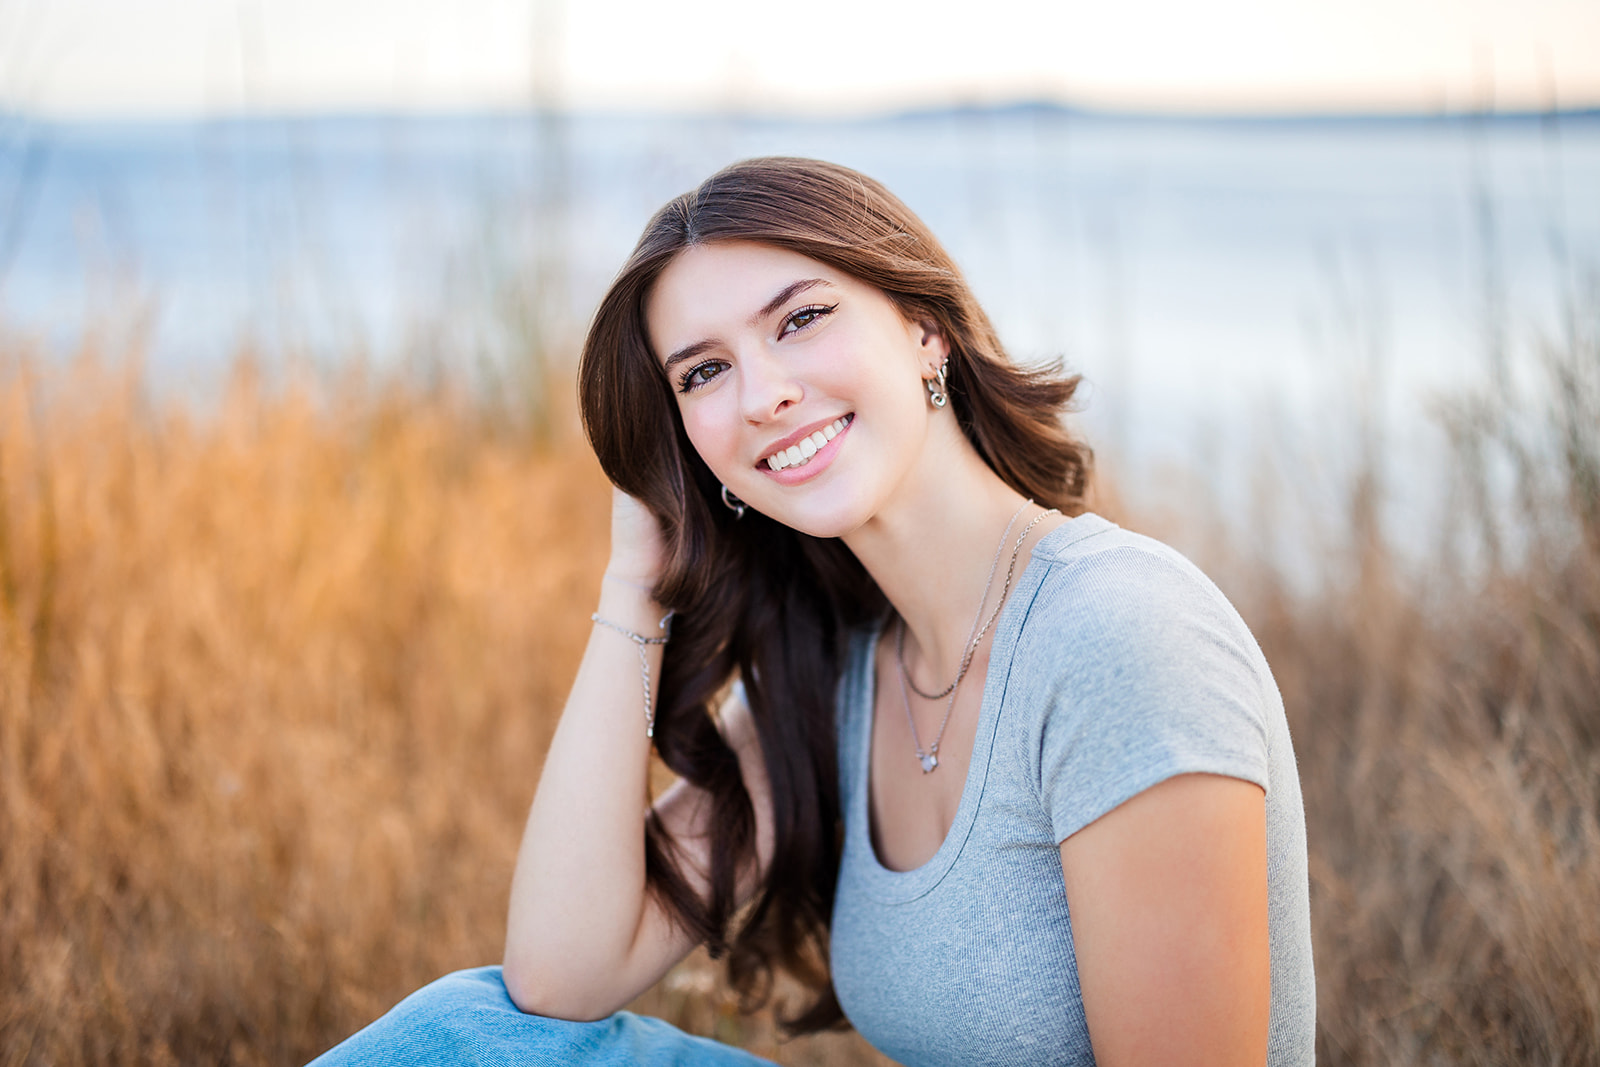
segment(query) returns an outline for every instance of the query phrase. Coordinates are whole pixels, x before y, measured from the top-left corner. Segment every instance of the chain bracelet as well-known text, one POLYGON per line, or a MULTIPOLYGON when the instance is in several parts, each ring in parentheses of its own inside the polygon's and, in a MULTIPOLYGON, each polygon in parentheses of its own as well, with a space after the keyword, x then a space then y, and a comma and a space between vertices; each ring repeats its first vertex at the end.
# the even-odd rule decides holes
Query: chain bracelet
POLYGON ((670 640, 670 622, 675 612, 669 611, 658 624, 664 635, 657 637, 647 637, 631 630, 596 613, 591 614, 591 620, 622 635, 636 644, 640 662, 647 738, 652 738, 655 714, 652 699, 652 691, 647 653, 647 646, 664 645, 670 640))

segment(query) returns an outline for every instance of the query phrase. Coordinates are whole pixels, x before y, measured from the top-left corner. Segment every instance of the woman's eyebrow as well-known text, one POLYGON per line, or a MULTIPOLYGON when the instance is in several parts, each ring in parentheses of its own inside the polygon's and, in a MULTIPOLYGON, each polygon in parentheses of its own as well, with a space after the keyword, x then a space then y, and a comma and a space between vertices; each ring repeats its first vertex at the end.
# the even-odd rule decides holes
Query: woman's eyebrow
POLYGON ((781 290, 748 320, 748 325, 755 326, 763 319, 770 315, 795 296, 816 286, 829 284, 825 279, 819 278, 797 280, 781 290))
POLYGON ((694 357, 709 349, 715 347, 718 342, 710 339, 704 339, 683 347, 674 352, 663 361, 663 369, 669 371, 674 365, 694 357))
MULTIPOLYGON (((783 288, 747 321, 749 326, 755 326, 796 296, 817 286, 831 284, 824 278, 811 278, 796 281, 783 288)), ((709 338, 689 344, 675 351, 663 361, 663 369, 669 370, 675 365, 716 346, 717 342, 709 338)))

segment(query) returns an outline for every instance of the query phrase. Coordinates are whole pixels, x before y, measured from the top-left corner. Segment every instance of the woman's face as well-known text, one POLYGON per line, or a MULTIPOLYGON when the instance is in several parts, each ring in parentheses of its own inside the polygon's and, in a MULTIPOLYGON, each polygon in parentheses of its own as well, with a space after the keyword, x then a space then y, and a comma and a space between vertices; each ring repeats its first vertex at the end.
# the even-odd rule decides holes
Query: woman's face
POLYGON ((819 537, 840 537, 860 527, 892 500, 923 451, 930 418, 923 382, 947 355, 944 340, 931 325, 908 322, 882 292, 835 269, 794 252, 744 241, 696 245, 679 255, 656 280, 645 308, 650 341, 674 389, 689 439, 713 473, 749 506, 798 530, 819 537))

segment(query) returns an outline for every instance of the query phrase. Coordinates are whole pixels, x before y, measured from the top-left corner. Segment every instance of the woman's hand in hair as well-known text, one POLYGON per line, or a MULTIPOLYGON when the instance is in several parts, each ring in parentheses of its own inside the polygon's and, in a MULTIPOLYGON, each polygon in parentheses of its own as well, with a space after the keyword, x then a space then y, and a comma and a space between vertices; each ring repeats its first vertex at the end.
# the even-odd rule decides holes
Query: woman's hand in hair
POLYGON ((611 553, 605 575, 650 591, 659 578, 665 557, 664 540, 658 520, 646 507, 635 498, 613 486, 611 533, 611 553))

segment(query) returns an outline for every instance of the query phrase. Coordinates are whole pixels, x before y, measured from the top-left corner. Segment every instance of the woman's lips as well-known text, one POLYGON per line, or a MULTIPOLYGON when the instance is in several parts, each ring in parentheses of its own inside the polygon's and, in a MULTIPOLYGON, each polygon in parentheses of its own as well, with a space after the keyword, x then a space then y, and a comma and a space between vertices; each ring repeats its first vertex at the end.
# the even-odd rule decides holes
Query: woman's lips
POLYGON ((778 448, 762 461, 771 470, 776 471, 791 467, 803 466, 830 441, 847 427, 853 416, 848 414, 793 439, 786 448, 778 448))
POLYGON ((854 414, 850 413, 814 431, 799 442, 760 461, 756 467, 781 484, 795 485, 817 476, 830 464, 854 420, 854 414), (774 471, 770 464, 778 459, 785 464, 774 471), (823 438, 823 444, 819 446, 814 442, 819 435, 823 438), (808 443, 811 447, 810 455, 806 455, 808 443))

